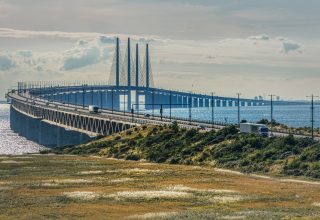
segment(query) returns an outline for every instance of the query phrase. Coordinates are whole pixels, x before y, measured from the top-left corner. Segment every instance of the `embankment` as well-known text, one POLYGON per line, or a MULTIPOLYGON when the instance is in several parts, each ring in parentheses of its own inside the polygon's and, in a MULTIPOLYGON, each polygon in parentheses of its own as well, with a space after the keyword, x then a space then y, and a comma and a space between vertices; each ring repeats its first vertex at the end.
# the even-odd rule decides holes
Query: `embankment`
POLYGON ((179 164, 213 166, 222 168, 226 168, 249 173, 260 173, 276 175, 305 176, 315 178, 320 178, 320 144, 308 138, 298 139, 292 136, 267 138, 252 134, 240 134, 237 128, 233 126, 225 128, 219 131, 203 132, 195 130, 190 130, 180 129, 177 125, 173 124, 172 126, 146 126, 138 127, 98 140, 85 144, 74 147, 56 148, 50 151, 59 154, 96 155, 129 160, 147 160, 152 162, 161 163, 179 164))

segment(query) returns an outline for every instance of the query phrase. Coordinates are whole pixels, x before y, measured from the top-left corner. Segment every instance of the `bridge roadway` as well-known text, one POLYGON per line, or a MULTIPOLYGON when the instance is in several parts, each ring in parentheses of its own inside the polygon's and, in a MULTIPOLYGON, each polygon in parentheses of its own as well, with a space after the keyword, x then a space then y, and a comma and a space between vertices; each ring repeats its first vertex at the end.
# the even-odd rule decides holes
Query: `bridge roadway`
MULTIPOLYGON (((32 117, 38 117, 43 119, 50 123, 63 127, 63 128, 81 132, 91 135, 89 136, 107 135, 125 130, 135 126, 146 124, 161 125, 171 125, 172 121, 176 121, 181 128, 192 129, 197 129, 201 127, 204 131, 209 131, 213 129, 218 130, 225 126, 221 125, 213 124, 209 122, 197 121, 193 120, 191 121, 184 119, 155 116, 145 117, 145 115, 136 113, 133 114, 115 110, 102 110, 97 114, 93 113, 89 113, 88 109, 78 105, 66 104, 58 102, 49 102, 38 97, 34 98, 26 93, 11 92, 7 94, 12 101, 12 106, 21 112, 24 110, 19 109, 16 103, 22 104, 34 109, 40 110, 41 114, 36 113, 24 112, 32 117), (101 128, 101 124, 98 123, 92 126, 81 126, 70 123, 68 120, 58 120, 58 118, 49 118, 43 115, 44 114, 49 111, 67 115, 72 115, 74 120, 78 120, 74 117, 85 118, 84 123, 89 123, 90 120, 95 121, 95 120, 123 125, 110 130, 101 128)), ((288 136, 288 133, 272 132, 272 136, 288 136)), ((295 135, 293 136, 300 138, 304 138, 309 136, 303 135, 295 135)), ((314 138, 319 142, 319 136, 314 138)))
MULTIPOLYGON (((197 129, 201 126, 204 130, 220 129, 224 126, 218 125, 213 125, 207 122, 193 121, 186 120, 182 119, 154 116, 147 117, 143 114, 134 113, 134 114, 129 113, 125 113, 121 111, 111 110, 102 110, 97 114, 93 113, 89 113, 87 108, 83 108, 83 106, 59 103, 60 102, 49 102, 45 100, 38 98, 33 98, 24 93, 9 93, 8 96, 12 101, 12 105, 15 109, 18 102, 38 110, 34 113, 28 112, 26 113, 33 116, 38 116, 49 121, 47 116, 41 115, 44 112, 53 111, 75 116, 79 117, 83 117, 94 120, 101 120, 119 123, 128 125, 126 129, 138 125, 148 124, 161 125, 171 125, 173 120, 176 121, 181 128, 191 129, 193 128, 197 129), (40 114, 38 112, 43 112, 40 114)), ((78 130, 83 130, 82 132, 90 134, 91 136, 96 135, 106 135, 110 134, 114 132, 109 132, 105 130, 94 128, 79 129, 79 126, 72 126, 66 119, 65 121, 51 118, 52 119, 51 123, 59 124, 59 126, 64 127, 68 129, 78 130)), ((123 131, 124 129, 120 129, 115 132, 123 131)))

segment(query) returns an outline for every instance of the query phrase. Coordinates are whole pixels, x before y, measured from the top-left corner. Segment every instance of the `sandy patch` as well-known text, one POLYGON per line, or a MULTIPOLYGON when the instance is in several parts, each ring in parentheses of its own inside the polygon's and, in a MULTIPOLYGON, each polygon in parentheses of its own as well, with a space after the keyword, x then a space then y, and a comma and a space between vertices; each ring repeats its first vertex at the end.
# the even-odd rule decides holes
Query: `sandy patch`
POLYGON ((67 197, 72 199, 89 200, 93 200, 98 198, 101 197, 101 194, 95 192, 87 191, 75 191, 73 192, 64 192, 63 195, 67 196, 67 197))
POLYGON ((0 181, 0 185, 9 185, 13 183, 10 181, 0 181))
POLYGON ((241 175, 245 175, 243 173, 236 171, 226 169, 214 168, 214 171, 219 172, 232 174, 241 175))
POLYGON ((15 156, 12 158, 17 159, 34 159, 32 157, 28 156, 15 156))
POLYGON ((320 207, 320 202, 315 202, 311 205, 313 206, 320 207))
POLYGON ((60 185, 57 183, 42 183, 41 186, 48 187, 55 187, 60 185))
POLYGON ((159 173, 164 171, 160 170, 155 170, 145 169, 137 168, 133 168, 131 169, 122 169, 118 170, 121 172, 128 173, 130 174, 131 173, 159 173))
POLYGON ((163 218, 170 217, 174 216, 178 214, 177 212, 159 212, 155 213, 149 213, 138 215, 133 215, 128 217, 128 219, 146 219, 163 218))
POLYGON ((5 156, 0 156, 0 159, 9 159, 9 157, 5 156))
POLYGON ((77 183, 90 183, 94 182, 92 180, 82 179, 54 179, 50 180, 46 180, 42 182, 46 183, 61 184, 77 183))
POLYGON ((241 201, 243 198, 240 196, 236 195, 232 195, 224 196, 220 195, 218 196, 214 196, 213 198, 209 199, 210 202, 219 203, 229 203, 241 201))
POLYGON ((100 174, 104 172, 100 170, 93 170, 91 171, 82 171, 78 173, 81 174, 86 175, 95 174, 100 174))
POLYGON ((104 157, 99 156, 90 156, 89 157, 93 158, 97 158, 100 159, 104 157))
POLYGON ((7 186, 6 186, 0 186, 0 191, 5 190, 10 190, 14 188, 7 186))
POLYGON ((107 195, 106 197, 107 197, 118 199, 146 199, 165 198, 184 198, 192 196, 192 194, 185 192, 178 192, 162 190, 158 190, 160 191, 125 191, 119 192, 112 194, 107 195))
POLYGON ((221 219, 231 220, 246 219, 246 216, 225 216, 221 217, 221 219))
POLYGON ((279 179, 280 182, 289 182, 296 183, 309 184, 320 185, 320 182, 312 181, 301 180, 291 179, 279 179))
POLYGON ((3 160, 5 161, 1 161, 1 163, 6 164, 17 164, 30 163, 29 161, 22 161, 8 160, 3 160))
POLYGON ((119 183, 133 181, 135 180, 132 178, 118 178, 120 179, 115 179, 108 181, 111 183, 119 183))
POLYGON ((274 179, 272 177, 268 176, 253 174, 248 175, 256 178, 269 179, 274 179))
POLYGON ((237 193, 239 192, 234 190, 216 189, 201 189, 189 187, 182 185, 175 185, 167 187, 168 190, 182 192, 211 192, 220 194, 231 193, 237 193))

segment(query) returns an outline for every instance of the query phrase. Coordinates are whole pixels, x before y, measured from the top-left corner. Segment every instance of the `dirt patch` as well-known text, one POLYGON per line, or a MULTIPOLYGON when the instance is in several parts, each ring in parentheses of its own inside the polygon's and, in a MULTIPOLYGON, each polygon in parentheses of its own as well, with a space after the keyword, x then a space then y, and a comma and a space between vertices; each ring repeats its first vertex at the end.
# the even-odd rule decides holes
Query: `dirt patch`
POLYGON ((217 196, 212 197, 214 198, 209 199, 210 202, 219 203, 227 203, 238 202, 244 199, 243 198, 243 197, 236 195, 227 195, 229 196, 222 195, 224 196, 221 195, 217 196))
POLYGON ((8 160, 3 160, 5 161, 1 161, 1 163, 6 164, 18 164, 31 163, 28 161, 22 161, 8 160))
POLYGON ((101 174, 104 172, 100 170, 93 170, 91 171, 82 171, 78 173, 84 175, 97 174, 101 174))
POLYGON ((155 190, 156 191, 125 191, 119 192, 112 194, 107 195, 106 197, 108 197, 118 199, 145 199, 166 198, 183 198, 190 197, 193 195, 192 194, 185 192, 176 192, 172 191, 160 190, 159 191, 155 190))
POLYGON ((128 217, 128 219, 150 219, 161 218, 159 219, 164 218, 173 217, 179 213, 175 212, 156 212, 154 213, 147 213, 139 215, 133 215, 128 217))
POLYGON ((108 181, 111 183, 119 183, 133 181, 135 180, 132 178, 118 178, 120 179, 115 179, 108 181))
POLYGON ((64 192, 63 195, 67 197, 72 199, 87 200, 93 200, 98 198, 102 195, 100 194, 95 192, 87 191, 76 191, 72 192, 64 192))

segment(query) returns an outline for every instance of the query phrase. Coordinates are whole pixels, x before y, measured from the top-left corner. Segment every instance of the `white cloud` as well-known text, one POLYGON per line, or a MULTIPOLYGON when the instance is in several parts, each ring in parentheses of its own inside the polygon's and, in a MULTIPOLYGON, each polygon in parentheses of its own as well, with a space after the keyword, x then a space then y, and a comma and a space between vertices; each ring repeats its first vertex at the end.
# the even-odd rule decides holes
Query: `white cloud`
POLYGON ((100 55, 100 50, 96 47, 87 47, 83 48, 78 48, 66 51, 64 54, 63 69, 64 70, 70 70, 79 68, 94 64, 95 64, 99 61, 100 55))
POLYGON ((12 58, 12 57, 6 54, 0 54, 0 70, 3 71, 8 70, 14 67, 15 67, 15 62, 12 58))

